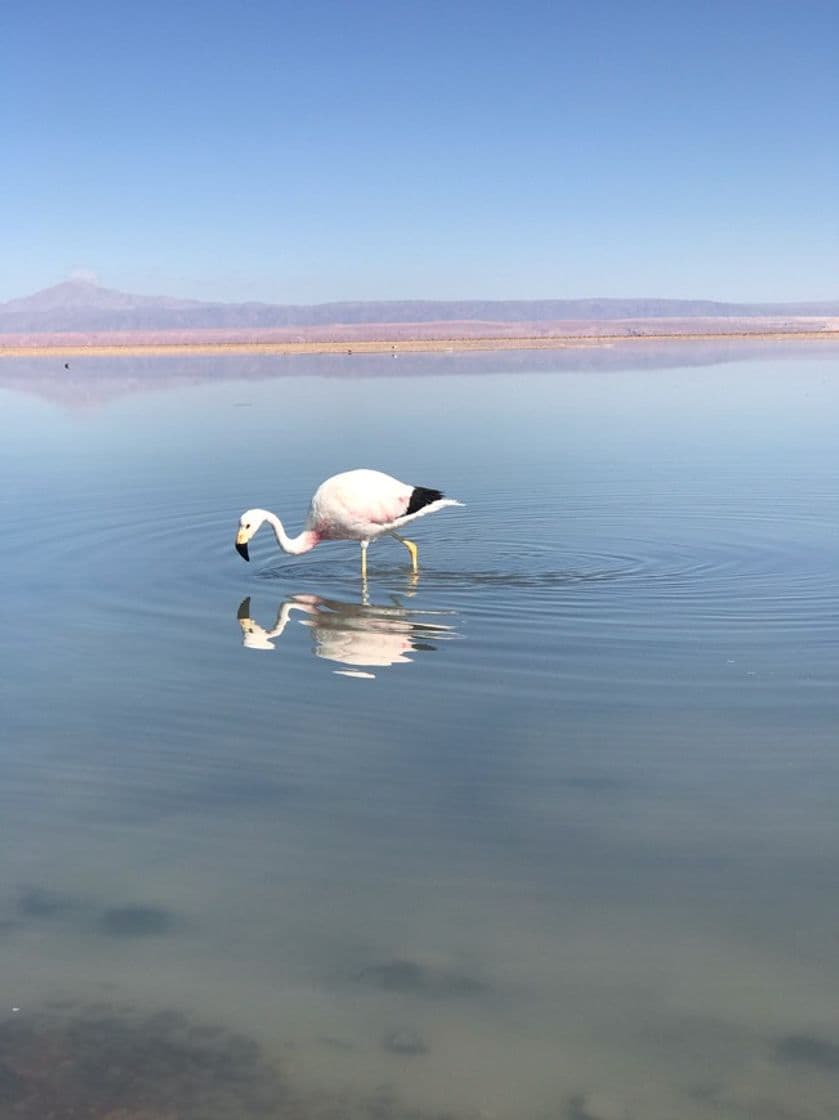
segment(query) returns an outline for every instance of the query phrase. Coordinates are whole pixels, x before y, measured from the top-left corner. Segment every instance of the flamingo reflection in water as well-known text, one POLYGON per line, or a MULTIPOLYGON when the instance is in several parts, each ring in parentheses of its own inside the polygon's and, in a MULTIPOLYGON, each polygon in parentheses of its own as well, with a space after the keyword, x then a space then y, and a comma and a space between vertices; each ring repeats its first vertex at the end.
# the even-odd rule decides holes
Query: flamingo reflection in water
POLYGON ((240 605, 237 614, 245 648, 261 650, 275 649, 274 641, 282 635, 295 611, 306 616, 297 620, 312 631, 315 656, 349 667, 333 671, 341 675, 373 679, 376 674, 368 670, 412 662, 412 652, 435 650, 433 642, 458 636, 453 626, 424 620, 419 616, 446 612, 425 612, 408 609, 394 596, 392 605, 388 606, 359 602, 346 602, 311 594, 296 594, 288 597, 278 608, 274 625, 267 630, 251 617, 251 599, 247 596, 240 605))

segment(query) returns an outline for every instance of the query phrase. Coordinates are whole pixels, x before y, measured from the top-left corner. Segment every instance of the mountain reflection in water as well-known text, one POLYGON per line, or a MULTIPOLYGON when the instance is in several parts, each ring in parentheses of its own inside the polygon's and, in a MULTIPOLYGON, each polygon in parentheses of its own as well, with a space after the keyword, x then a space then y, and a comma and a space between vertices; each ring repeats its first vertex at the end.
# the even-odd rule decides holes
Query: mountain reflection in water
POLYGON ((367 601, 348 602, 306 593, 288 596, 278 607, 273 626, 266 629, 251 616, 251 597, 245 598, 238 607, 237 616, 241 629, 243 645, 249 649, 270 650, 275 648, 275 639, 281 637, 295 612, 304 615, 297 620, 312 631, 314 655, 351 668, 333 670, 337 674, 372 679, 376 674, 361 670, 410 663, 414 652, 435 650, 434 642, 458 636, 453 625, 426 621, 422 617, 434 612, 410 610, 394 595, 391 605, 373 604, 367 601))

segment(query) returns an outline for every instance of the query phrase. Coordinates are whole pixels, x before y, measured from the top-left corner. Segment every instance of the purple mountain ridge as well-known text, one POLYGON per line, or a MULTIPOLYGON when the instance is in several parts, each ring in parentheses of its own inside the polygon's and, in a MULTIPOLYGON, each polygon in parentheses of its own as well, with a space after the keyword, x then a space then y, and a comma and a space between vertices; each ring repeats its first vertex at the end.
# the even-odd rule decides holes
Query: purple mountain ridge
POLYGON ((657 299, 493 300, 407 300, 336 302, 312 305, 277 305, 259 302, 229 303, 132 294, 102 287, 88 280, 69 280, 27 296, 0 303, 0 334, 25 333, 239 329, 334 326, 339 324, 502 323, 530 323, 572 321, 602 322, 662 318, 758 318, 839 316, 839 301, 788 303, 730 303, 706 300, 657 299))

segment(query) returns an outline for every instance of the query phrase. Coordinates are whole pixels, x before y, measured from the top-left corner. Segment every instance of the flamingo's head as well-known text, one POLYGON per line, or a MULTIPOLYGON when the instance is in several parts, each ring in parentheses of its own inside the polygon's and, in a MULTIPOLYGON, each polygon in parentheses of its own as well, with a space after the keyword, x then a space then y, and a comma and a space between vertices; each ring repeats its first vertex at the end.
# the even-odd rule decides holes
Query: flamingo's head
POLYGON ((265 511, 257 509, 251 509, 244 512, 241 516, 235 542, 235 549, 244 560, 249 561, 248 543, 265 519, 265 511))

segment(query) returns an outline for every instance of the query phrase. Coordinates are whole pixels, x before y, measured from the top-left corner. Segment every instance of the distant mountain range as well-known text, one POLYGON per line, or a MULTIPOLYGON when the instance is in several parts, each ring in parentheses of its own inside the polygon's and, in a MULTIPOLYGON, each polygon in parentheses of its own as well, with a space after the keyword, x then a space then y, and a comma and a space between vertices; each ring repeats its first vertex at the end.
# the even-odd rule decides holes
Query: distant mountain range
POLYGON ((257 302, 226 303, 130 294, 106 288, 87 280, 72 279, 28 296, 0 303, 0 334, 23 333, 146 331, 261 330, 275 328, 323 328, 337 325, 459 323, 529 324, 573 321, 606 322, 649 319, 825 317, 839 316, 839 301, 774 304, 737 304, 704 300, 642 299, 391 301, 340 302, 311 305, 277 305, 257 302))

